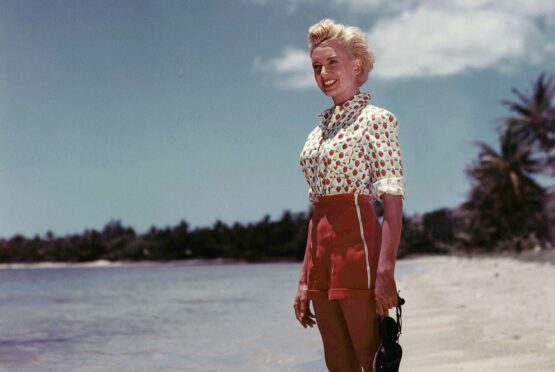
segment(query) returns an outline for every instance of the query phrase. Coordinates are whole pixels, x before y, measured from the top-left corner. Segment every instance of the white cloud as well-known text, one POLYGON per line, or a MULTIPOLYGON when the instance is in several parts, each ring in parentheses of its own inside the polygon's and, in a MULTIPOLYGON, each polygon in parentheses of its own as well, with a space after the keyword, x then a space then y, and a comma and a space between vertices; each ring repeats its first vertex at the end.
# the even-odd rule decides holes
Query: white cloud
MULTIPOLYGON (((326 2, 319 0, 322 4, 363 16, 367 15, 369 20, 374 19, 373 24, 366 29, 370 45, 377 57, 373 77, 386 79, 452 75, 480 69, 495 69, 503 73, 508 73, 521 64, 540 64, 555 58, 555 41, 552 36, 555 32, 555 2, 542 0, 400 0, 396 1, 380 0, 333 0, 326 2)), ((258 59, 255 64, 275 85, 283 88, 300 89, 314 86, 308 53, 301 49, 289 47, 283 51, 283 55, 264 62, 258 59)), ((304 4, 318 0, 287 0, 287 4, 304 4)))
POLYGON ((311 67, 311 61, 307 50, 288 46, 282 50, 281 56, 265 60, 257 56, 254 61, 254 70, 262 73, 266 81, 277 87, 285 89, 304 89, 309 88, 315 85, 311 67))
MULTIPOLYGON (((407 12, 412 12, 421 7, 427 7, 433 9, 437 9, 457 11, 473 10, 471 11, 484 10, 501 11, 526 16, 540 16, 555 12, 555 2, 543 0, 398 0, 394 1, 388 0, 331 0, 331 3, 334 7, 344 9, 357 14, 364 13, 371 13, 375 14, 378 11, 386 14, 393 11, 398 13, 407 12)), ((301 2, 304 0, 288 0, 301 2)))
POLYGON ((331 0, 331 4, 336 8, 348 11, 355 14, 367 13, 372 14, 378 13, 381 15, 390 14, 388 13, 406 11, 414 7, 422 1, 416 0, 397 0, 393 1, 389 0, 331 0))
POLYGON ((244 0, 244 1, 260 6, 265 6, 271 3, 278 3, 281 5, 285 6, 286 11, 291 14, 297 11, 301 5, 318 3, 322 0, 278 0, 280 1, 272 0, 244 0))
POLYGON ((437 0, 428 0, 422 2, 422 5, 427 5, 431 7, 437 7, 454 10, 467 10, 478 11, 483 10, 498 11, 523 16, 546 16, 555 12, 555 2, 553 2, 542 0, 489 0, 451 0, 447 1, 437 0))
POLYGON ((456 12, 421 7, 414 12, 404 13, 391 19, 379 20, 367 34, 376 55, 375 76, 389 78, 447 75, 457 74, 470 69, 494 68, 506 72, 519 63, 539 63, 542 59, 541 48, 542 34, 531 19, 504 12, 493 12, 489 10, 456 12))

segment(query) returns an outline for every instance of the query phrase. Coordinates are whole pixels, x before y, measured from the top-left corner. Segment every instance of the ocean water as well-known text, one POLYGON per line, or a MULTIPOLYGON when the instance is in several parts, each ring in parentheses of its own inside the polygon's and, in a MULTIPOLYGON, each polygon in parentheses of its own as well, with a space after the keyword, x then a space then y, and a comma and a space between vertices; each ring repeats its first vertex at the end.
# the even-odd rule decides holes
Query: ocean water
MULTIPOLYGON (((322 343, 316 327, 304 329, 294 318, 293 303, 300 266, 296 263, 254 264, 189 265, 177 264, 112 265, 97 267, 0 268, 0 371, 325 371, 322 343)), ((410 261, 399 261, 397 265, 397 279, 415 269, 410 261)))

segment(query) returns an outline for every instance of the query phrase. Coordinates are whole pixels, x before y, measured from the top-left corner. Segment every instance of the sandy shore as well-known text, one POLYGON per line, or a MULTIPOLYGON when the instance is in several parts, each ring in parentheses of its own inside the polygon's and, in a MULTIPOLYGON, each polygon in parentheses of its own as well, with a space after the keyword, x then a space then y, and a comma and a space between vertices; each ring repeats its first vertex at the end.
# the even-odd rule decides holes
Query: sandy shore
POLYGON ((403 332, 400 339, 404 352, 401 370, 414 372, 453 371, 535 371, 555 371, 555 266, 549 263, 525 262, 513 258, 491 257, 470 258, 448 257, 422 257, 413 259, 424 271, 407 275, 397 285, 407 302, 403 309, 403 332))

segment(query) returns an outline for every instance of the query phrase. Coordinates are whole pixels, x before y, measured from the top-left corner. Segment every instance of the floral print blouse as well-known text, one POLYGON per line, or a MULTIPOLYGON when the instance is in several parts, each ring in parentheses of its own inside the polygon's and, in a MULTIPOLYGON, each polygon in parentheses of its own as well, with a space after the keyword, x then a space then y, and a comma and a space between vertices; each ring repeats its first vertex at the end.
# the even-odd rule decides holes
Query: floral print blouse
POLYGON ((398 195, 404 199, 405 187, 402 159, 398 139, 398 123, 396 118, 391 112, 368 103, 372 96, 367 92, 359 92, 341 105, 337 105, 320 113, 320 123, 308 136, 300 156, 300 166, 309 186, 308 195, 309 200, 314 203, 320 195, 354 193, 370 195, 373 200, 379 200, 384 193, 398 195))

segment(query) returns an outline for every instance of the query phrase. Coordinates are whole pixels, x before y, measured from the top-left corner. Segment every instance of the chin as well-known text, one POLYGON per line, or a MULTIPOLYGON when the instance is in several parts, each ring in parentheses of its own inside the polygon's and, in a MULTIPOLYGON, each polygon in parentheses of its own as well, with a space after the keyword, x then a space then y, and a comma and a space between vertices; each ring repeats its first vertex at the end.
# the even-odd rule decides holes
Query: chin
MULTIPOLYGON (((331 89, 333 90, 326 89, 322 84, 321 86, 319 85, 320 90, 326 95, 332 97, 333 94, 336 89, 331 89)), ((338 87, 333 87, 336 88, 338 87)))

